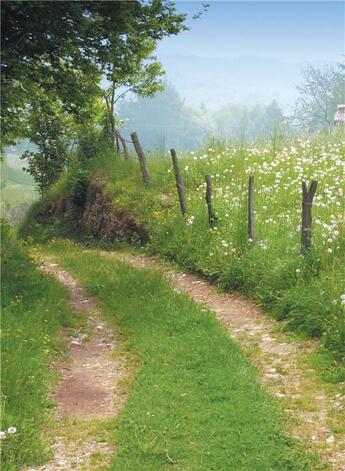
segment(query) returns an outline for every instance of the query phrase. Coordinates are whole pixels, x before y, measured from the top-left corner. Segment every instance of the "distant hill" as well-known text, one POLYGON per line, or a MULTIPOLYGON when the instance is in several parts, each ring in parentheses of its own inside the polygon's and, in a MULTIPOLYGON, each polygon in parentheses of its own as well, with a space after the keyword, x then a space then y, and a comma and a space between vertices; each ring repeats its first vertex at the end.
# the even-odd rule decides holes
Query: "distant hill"
POLYGON ((300 72, 302 64, 290 63, 280 60, 251 56, 232 58, 214 58, 175 54, 161 54, 158 58, 163 64, 167 73, 167 80, 175 86, 181 96, 189 103, 196 104, 204 103, 206 107, 213 110, 227 103, 248 104, 266 104, 275 99, 280 105, 287 110, 293 105, 297 96, 295 86, 300 81, 300 72))

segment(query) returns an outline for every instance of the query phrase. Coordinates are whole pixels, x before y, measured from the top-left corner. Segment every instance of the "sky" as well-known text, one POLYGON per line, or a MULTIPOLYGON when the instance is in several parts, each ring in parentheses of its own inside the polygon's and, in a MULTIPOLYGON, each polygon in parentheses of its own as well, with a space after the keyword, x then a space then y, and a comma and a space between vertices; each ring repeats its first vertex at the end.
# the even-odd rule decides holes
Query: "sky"
MULTIPOLYGON (((211 57, 226 58, 240 56, 259 56, 285 60, 290 62, 319 61, 338 61, 344 53, 344 10, 345 2, 338 1, 210 1, 208 11, 198 20, 188 20, 191 30, 165 40, 160 44, 158 50, 159 54, 177 53, 211 57)), ((179 11, 185 12, 190 14, 201 9, 201 1, 177 1, 176 5, 179 11)))
POLYGON ((187 13, 190 30, 165 39, 158 46, 156 55, 167 71, 167 80, 173 84, 186 102, 197 105, 202 101, 207 106, 214 109, 229 101, 240 103, 266 103, 275 98, 283 108, 291 107, 297 96, 296 86, 301 80, 301 69, 306 63, 319 64, 340 62, 345 52, 345 3, 341 1, 211 1, 209 8, 199 20, 191 20, 192 14, 202 9, 200 1, 175 1, 178 11, 187 13))

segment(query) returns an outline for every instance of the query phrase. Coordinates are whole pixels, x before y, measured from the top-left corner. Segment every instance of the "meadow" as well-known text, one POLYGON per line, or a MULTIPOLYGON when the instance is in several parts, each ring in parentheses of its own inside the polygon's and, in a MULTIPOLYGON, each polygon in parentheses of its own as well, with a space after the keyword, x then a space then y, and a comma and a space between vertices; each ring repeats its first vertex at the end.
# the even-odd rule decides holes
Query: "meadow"
POLYGON ((173 259, 186 268, 200 272, 217 280, 225 289, 239 289, 253 297, 264 307, 272 310, 278 319, 287 319, 291 326, 299 328, 311 336, 319 336, 341 357, 345 357, 345 263, 345 197, 344 188, 345 166, 345 140, 332 138, 300 139, 290 143, 267 142, 255 147, 215 145, 191 155, 181 156, 180 164, 186 188, 188 209, 186 221, 180 214, 173 173, 169 159, 152 166, 153 190, 141 190, 145 195, 138 196, 139 181, 134 184, 131 173, 113 180, 117 170, 108 173, 106 189, 113 195, 116 206, 128 208, 131 201, 137 201, 137 217, 148 225, 150 235, 149 250, 173 259), (310 181, 316 179, 319 183, 313 206, 313 249, 307 257, 300 257, 301 180, 310 181), (248 175, 255 175, 255 198, 256 241, 248 240, 247 225, 248 175), (205 188, 204 177, 207 173, 212 177, 215 209, 218 220, 214 227, 209 227, 205 201, 205 188))
MULTIPOLYGON (((198 152, 178 156, 187 196, 187 216, 183 217, 180 211, 170 156, 150 155, 149 164, 153 183, 147 188, 143 185, 137 160, 125 161, 104 148, 91 160, 65 174, 49 192, 41 206, 62 196, 85 198, 85 180, 97 182, 111 199, 114 210, 123 212, 145 226, 149 235, 149 241, 143 249, 170 259, 187 269, 201 273, 215 281, 225 290, 239 290, 252 297, 278 319, 286 321, 286 325, 312 337, 321 337, 325 346, 339 362, 345 359, 345 228, 344 209, 345 143, 342 132, 329 135, 319 135, 314 138, 274 139, 251 146, 245 144, 231 145, 215 140, 198 152), (313 247, 304 258, 300 253, 301 183, 304 179, 309 183, 313 178, 319 182, 313 205, 313 247), (255 175, 255 206, 256 240, 248 240, 247 221, 248 175, 255 175), (205 177, 211 175, 217 224, 210 228, 205 201, 205 177)), ((24 232, 32 231, 35 208, 24 225, 24 232)), ((67 228, 58 228, 65 236, 67 228)), ((93 241, 90 235, 85 241, 93 241)), ((47 233, 54 234, 49 227, 47 233)))
MULTIPOLYGON (((138 244, 139 251, 158 255, 171 260, 181 267, 204 275, 226 290, 239 290, 253 298, 288 329, 296 329, 304 335, 322 338, 324 369, 330 382, 344 381, 345 316, 344 163, 345 142, 341 135, 321 136, 312 139, 263 141, 254 147, 213 142, 198 152, 178 156, 187 194, 187 215, 182 217, 177 196, 175 180, 169 156, 153 155, 148 159, 153 182, 148 188, 143 184, 137 160, 125 161, 107 148, 100 149, 92 159, 76 161, 40 201, 34 204, 19 231, 28 239, 31 252, 37 250, 29 241, 47 242, 38 249, 55 257, 89 292, 100 300, 103 318, 126 339, 124 348, 139 366, 124 413, 111 426, 117 445, 117 455, 110 469, 155 469, 173 464, 178 469, 219 469, 232 463, 240 469, 306 469, 319 466, 312 457, 307 457, 299 451, 301 445, 282 433, 281 410, 256 381, 256 372, 213 317, 184 296, 175 292, 157 272, 139 271, 84 249, 85 245, 102 245, 109 248, 117 247, 122 240, 108 241, 107 233, 83 234, 73 211, 73 204, 86 211, 91 185, 102 190, 110 205, 108 209, 145 227, 149 237, 145 245, 138 244), (301 182, 312 178, 319 182, 313 208, 313 248, 302 258, 300 250, 301 182), (247 222, 248 175, 255 175, 255 204, 256 238, 248 241, 247 222), (205 201, 205 174, 212 178, 217 223, 210 228, 205 201), (83 247, 67 241, 53 241, 59 235, 80 239, 83 247), (71 201, 61 220, 60 202, 71 201), (230 447, 224 445, 223 436, 228 436, 230 447)), ((3 451, 8 469, 26 463, 38 463, 47 459, 47 439, 41 432, 49 426, 51 401, 47 396, 55 381, 48 364, 61 350, 59 335, 63 326, 73 327, 78 319, 72 320, 65 290, 49 277, 39 272, 26 253, 25 243, 17 241, 5 225, 3 261, 6 282, 3 287, 4 319, 3 325, 4 425, 3 451)), ((102 210, 91 223, 106 226, 107 215, 102 210)))

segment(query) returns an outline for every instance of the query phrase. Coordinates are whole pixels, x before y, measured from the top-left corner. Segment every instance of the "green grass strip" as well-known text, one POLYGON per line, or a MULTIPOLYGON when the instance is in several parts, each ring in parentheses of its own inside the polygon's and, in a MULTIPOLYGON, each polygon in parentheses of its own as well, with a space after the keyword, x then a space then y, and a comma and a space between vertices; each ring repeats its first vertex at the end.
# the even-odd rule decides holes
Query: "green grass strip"
POLYGON ((172 469, 187 471, 206 470, 243 471, 310 470, 310 458, 300 451, 296 442, 283 433, 283 418, 276 401, 269 396, 258 383, 255 370, 211 313, 206 312, 185 296, 174 291, 159 273, 146 270, 138 270, 114 260, 100 256, 97 252, 83 252, 81 248, 72 244, 55 243, 50 250, 58 257, 59 262, 74 275, 89 292, 99 297, 102 310, 107 321, 126 335, 126 348, 137 360, 139 365, 130 396, 120 417, 114 440, 116 444, 116 455, 110 469, 115 471, 150 471, 172 469))
POLYGON ((53 401, 47 397, 54 381, 54 375, 50 367, 51 360, 61 348, 60 337, 62 326, 73 325, 71 308, 67 305, 68 293, 55 279, 42 273, 31 260, 24 245, 18 241, 7 225, 3 223, 2 228, 1 259, 2 264, 1 303, 2 308, 1 359, 1 381, 2 385, 1 408, 1 431, 6 434, 1 444, 1 470, 8 471, 21 469, 23 465, 33 465, 43 463, 49 456, 47 446, 47 434, 43 432, 48 426, 53 401))

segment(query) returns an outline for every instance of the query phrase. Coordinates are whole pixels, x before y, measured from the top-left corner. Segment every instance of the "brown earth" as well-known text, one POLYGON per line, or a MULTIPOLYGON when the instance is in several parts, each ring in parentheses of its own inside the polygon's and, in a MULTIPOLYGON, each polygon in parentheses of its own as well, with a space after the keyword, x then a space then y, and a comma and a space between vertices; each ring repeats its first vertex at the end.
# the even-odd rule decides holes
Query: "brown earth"
POLYGON ((78 190, 77 195, 69 194, 62 194, 57 198, 44 203, 37 211, 35 215, 35 221, 46 226, 55 226, 57 233, 61 229, 65 230, 68 228, 67 232, 84 238, 90 240, 95 240, 109 243, 126 240, 130 243, 136 243, 145 244, 148 240, 149 236, 147 231, 143 224, 137 221, 135 215, 128 211, 115 208, 111 197, 105 193, 103 183, 95 180, 86 184, 85 188, 82 187, 78 190))
POLYGON ((114 357, 113 352, 117 344, 111 329, 98 317, 97 308, 97 301, 86 296, 85 292, 67 272, 63 270, 49 259, 45 258, 42 263, 42 268, 45 272, 54 275, 70 292, 70 303, 74 310, 84 314, 87 318, 85 332, 74 332, 71 338, 66 330, 64 337, 68 345, 68 362, 60 362, 55 366, 58 372, 59 380, 56 392, 52 394, 55 400, 56 407, 54 413, 57 435, 51 448, 54 455, 53 460, 46 465, 29 469, 38 471, 103 469, 109 461, 114 450, 114 444, 103 439, 99 439, 97 430, 103 426, 106 428, 107 420, 114 418, 121 409, 126 398, 126 391, 123 385, 124 379, 128 377, 128 369, 123 358, 114 357), (97 456, 97 463, 93 463, 93 458, 97 456))

